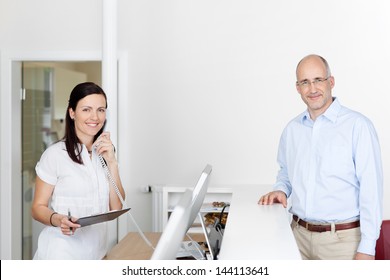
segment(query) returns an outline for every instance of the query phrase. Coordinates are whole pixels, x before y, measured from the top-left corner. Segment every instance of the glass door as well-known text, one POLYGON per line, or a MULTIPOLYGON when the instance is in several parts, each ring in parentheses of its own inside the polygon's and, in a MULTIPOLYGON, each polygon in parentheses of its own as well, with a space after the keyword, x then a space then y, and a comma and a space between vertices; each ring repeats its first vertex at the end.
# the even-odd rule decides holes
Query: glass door
POLYGON ((31 214, 31 205, 33 196, 35 181, 35 166, 45 148, 56 138, 51 124, 52 86, 53 68, 38 67, 24 62, 22 74, 23 87, 22 108, 22 196, 23 201, 22 206, 22 229, 23 233, 22 238, 22 259, 32 259, 36 246, 37 237, 43 226, 32 219, 31 214))
POLYGON ((63 137, 65 129, 65 123, 64 121, 69 95, 74 86, 81 82, 89 80, 101 84, 101 63, 96 61, 91 61, 87 62, 22 62, 22 88, 23 88, 21 120, 22 130, 21 136, 22 144, 22 170, 21 170, 22 182, 22 259, 32 259, 37 248, 38 237, 44 225, 32 219, 31 214, 31 206, 35 188, 35 167, 43 152, 49 145, 63 137))

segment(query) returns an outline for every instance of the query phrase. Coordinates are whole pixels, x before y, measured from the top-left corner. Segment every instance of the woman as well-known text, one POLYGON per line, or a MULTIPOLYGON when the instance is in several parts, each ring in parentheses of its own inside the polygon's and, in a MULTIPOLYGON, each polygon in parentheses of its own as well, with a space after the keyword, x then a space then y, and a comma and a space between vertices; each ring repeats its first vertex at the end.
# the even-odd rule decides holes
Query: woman
POLYGON ((123 198, 124 193, 119 174, 115 151, 108 132, 103 132, 106 121, 107 98, 103 90, 97 84, 86 82, 77 85, 71 92, 66 116, 66 129, 64 138, 51 146, 44 152, 36 166, 36 187, 32 207, 32 215, 34 219, 46 225, 39 237, 37 251, 33 259, 102 259, 107 251, 107 222, 84 227, 82 227, 74 222, 80 217, 106 212, 110 210, 118 210, 122 208, 122 204, 113 187, 110 183, 99 159, 99 154, 103 157, 114 180, 123 198))

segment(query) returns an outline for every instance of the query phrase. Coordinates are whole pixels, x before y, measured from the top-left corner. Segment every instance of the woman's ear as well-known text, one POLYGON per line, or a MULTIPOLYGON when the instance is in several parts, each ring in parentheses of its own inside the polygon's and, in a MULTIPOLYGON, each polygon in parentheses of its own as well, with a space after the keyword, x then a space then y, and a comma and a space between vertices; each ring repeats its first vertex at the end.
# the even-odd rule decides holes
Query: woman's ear
POLYGON ((72 108, 69 108, 68 110, 70 118, 73 120, 74 118, 75 113, 72 108))

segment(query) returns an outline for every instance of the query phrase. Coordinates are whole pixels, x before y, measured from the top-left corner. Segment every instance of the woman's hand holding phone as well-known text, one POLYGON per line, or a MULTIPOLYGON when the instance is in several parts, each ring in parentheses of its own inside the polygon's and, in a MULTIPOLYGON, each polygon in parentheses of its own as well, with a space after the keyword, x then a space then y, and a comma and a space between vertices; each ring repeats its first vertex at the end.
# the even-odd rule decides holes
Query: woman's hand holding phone
POLYGON ((98 155, 102 155, 105 160, 109 163, 115 161, 116 161, 114 147, 110 138, 110 133, 108 132, 103 132, 96 140, 93 145, 98 155))

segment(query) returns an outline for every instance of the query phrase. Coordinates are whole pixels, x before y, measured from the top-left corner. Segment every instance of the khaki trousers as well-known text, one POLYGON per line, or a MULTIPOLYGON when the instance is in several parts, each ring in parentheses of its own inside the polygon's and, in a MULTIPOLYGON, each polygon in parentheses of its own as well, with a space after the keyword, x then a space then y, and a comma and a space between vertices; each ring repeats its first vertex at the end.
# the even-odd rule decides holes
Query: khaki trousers
POLYGON ((333 226, 331 231, 323 232, 312 232, 301 226, 297 222, 293 220, 291 226, 294 235, 303 260, 350 260, 354 259, 361 238, 360 227, 344 230, 335 231, 333 226))

